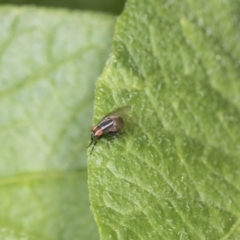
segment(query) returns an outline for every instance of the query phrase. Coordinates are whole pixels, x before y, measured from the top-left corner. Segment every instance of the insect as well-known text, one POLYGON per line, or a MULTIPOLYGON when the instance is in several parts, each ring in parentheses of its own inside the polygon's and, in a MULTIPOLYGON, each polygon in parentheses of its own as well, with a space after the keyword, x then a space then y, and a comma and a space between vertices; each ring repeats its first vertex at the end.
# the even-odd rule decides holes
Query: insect
POLYGON ((129 106, 125 106, 116 109, 105 116, 103 117, 97 125, 92 127, 91 132, 91 141, 89 145, 87 146, 89 147, 93 144, 90 154, 91 155, 94 148, 98 141, 103 137, 107 137, 108 139, 115 138, 123 128, 124 126, 125 121, 127 118, 127 113, 130 111, 131 107, 129 106))

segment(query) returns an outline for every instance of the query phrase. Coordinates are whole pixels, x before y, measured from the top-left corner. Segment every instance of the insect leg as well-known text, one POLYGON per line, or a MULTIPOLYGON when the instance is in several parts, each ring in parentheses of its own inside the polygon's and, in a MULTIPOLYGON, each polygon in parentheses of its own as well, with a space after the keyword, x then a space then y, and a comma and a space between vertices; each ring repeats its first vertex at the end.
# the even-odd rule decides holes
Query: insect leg
MULTIPOLYGON (((99 140, 100 140, 102 136, 101 136, 97 139, 95 139, 95 141, 91 150, 90 155, 92 154, 93 150, 96 145, 98 141, 99 140)), ((92 141, 93 143, 93 140, 92 141)))
POLYGON ((89 145, 86 147, 88 148, 92 145, 93 141, 93 139, 91 139, 91 141, 89 145))

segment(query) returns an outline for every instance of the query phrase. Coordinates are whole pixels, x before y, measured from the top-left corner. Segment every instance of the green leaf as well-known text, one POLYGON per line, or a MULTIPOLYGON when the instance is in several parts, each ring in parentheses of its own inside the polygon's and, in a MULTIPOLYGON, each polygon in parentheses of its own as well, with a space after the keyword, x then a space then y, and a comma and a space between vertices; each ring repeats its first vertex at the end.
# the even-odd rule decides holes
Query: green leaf
POLYGON ((90 210, 87 185, 87 161, 86 148, 89 141, 89 131, 91 124, 94 86, 97 78, 101 72, 109 55, 115 21, 113 17, 103 14, 29 8, 1 7, 0 12, 0 136, 1 147, 0 152, 0 239, 42 239, 46 240, 75 239, 98 239, 98 231, 90 210))
POLYGON ((183 1, 129 0, 123 13, 117 23, 112 57, 97 84, 96 93, 95 122, 112 109, 125 105, 131 105, 133 109, 132 116, 138 119, 138 124, 132 129, 111 142, 109 149, 104 141, 100 141, 89 158, 89 179, 91 203, 100 232, 100 239, 240 239, 239 219, 240 209, 240 98, 240 51, 239 4, 235 1, 201 1, 187 0, 183 1))

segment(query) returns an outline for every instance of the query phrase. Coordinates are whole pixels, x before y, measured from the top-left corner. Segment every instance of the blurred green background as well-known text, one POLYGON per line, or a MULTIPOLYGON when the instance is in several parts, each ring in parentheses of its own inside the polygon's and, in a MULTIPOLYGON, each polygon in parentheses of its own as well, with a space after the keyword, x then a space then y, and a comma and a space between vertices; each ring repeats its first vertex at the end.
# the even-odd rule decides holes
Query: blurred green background
POLYGON ((5 0, 0 0, 0 4, 5 4, 26 5, 33 5, 46 7, 61 8, 75 9, 88 10, 106 12, 111 13, 115 15, 119 15, 122 11, 124 6, 125 0, 86 0, 50 0, 52 1, 44 0, 9 0, 11 1, 5 0))
POLYGON ((1 201, 0 210, 0 240, 41 239, 61 240, 94 239, 99 239, 97 227, 90 209, 87 180, 87 146, 90 140, 95 82, 101 73, 110 54, 115 24, 116 16, 120 14, 124 6, 124 0, 58 1, 42 1, 15 0, 11 1, 0 1, 0 30, 1 34, 0 43, 0 99, 0 140, 1 144, 0 155, 0 197, 1 201))

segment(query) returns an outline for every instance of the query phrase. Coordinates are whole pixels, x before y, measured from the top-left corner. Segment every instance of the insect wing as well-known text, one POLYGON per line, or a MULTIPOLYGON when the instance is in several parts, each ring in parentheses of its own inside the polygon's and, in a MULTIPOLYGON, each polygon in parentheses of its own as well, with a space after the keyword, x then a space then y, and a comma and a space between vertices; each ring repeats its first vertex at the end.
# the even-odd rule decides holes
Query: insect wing
POLYGON ((101 121, 106 118, 109 117, 114 116, 118 116, 122 118, 124 122, 124 131, 128 129, 128 130, 132 128, 136 125, 137 121, 135 120, 137 120, 136 116, 133 117, 129 112, 131 111, 132 107, 130 106, 125 106, 118 108, 109 113, 105 116, 104 117, 101 121))
POLYGON ((102 118, 100 122, 104 119, 112 115, 119 116, 124 118, 124 116, 126 116, 131 109, 131 107, 129 106, 125 106, 118 108, 109 113, 102 118))

